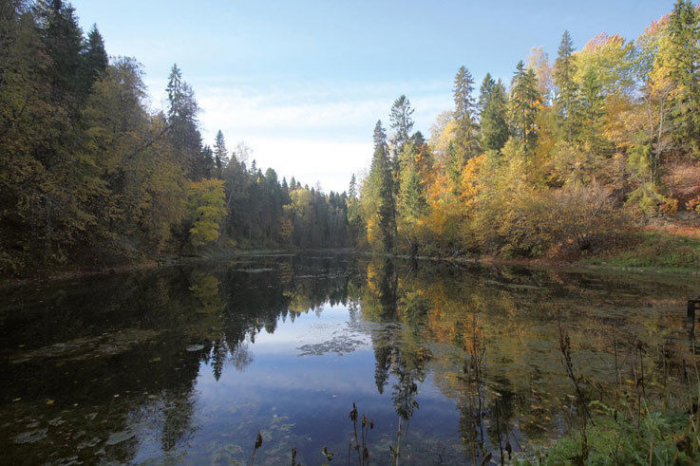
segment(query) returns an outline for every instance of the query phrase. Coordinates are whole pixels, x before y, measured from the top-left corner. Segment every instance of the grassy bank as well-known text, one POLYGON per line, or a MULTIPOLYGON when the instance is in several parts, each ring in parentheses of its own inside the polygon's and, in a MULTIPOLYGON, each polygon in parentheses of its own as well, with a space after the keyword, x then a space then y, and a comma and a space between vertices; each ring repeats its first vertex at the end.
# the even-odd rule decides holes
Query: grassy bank
POLYGON ((636 232, 631 232, 621 236, 613 247, 593 255, 582 258, 581 263, 592 265, 609 265, 625 267, 641 267, 691 269, 700 269, 700 237, 696 236, 673 234, 663 230, 643 230, 636 232))

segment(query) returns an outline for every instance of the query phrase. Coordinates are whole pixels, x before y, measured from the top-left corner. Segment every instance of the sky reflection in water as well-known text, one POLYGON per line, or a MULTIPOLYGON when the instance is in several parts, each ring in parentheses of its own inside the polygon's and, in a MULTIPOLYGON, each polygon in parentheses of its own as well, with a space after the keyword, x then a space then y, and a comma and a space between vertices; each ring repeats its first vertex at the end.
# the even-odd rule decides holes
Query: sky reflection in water
POLYGON ((254 460, 258 464, 290 463, 292 446, 303 464, 321 464, 324 445, 335 454, 335 462, 357 461, 357 453, 349 448, 354 429, 348 415, 353 403, 376 424, 367 436, 368 451, 374 463, 390 463, 400 421, 402 425, 401 459, 408 463, 463 462, 491 451, 497 459, 507 441, 520 456, 546 444, 577 421, 570 387, 558 351, 559 325, 572 336, 575 368, 604 391, 615 382, 615 368, 640 338, 648 344, 648 369, 652 382, 661 376, 654 359, 662 347, 671 352, 671 388, 682 390, 680 360, 691 360, 689 349, 695 338, 684 325, 683 299, 700 289, 698 276, 641 276, 482 268, 442 267, 362 260, 344 256, 312 257, 279 256, 242 259, 3 291, 0 321, 2 380, 0 384, 3 461, 66 463, 70 461, 207 464, 245 463, 250 458, 258 429, 264 441, 254 460))

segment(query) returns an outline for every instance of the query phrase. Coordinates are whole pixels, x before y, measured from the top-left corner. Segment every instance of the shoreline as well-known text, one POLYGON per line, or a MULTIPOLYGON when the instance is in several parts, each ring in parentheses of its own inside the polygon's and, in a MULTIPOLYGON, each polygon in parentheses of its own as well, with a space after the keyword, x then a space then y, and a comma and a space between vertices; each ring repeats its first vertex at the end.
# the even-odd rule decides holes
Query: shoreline
MULTIPOLYGON (((195 262, 231 259, 237 257, 294 255, 320 253, 347 254, 355 254, 368 257, 407 260, 413 260, 407 255, 394 255, 370 252, 355 248, 335 248, 323 249, 316 248, 312 249, 264 249, 242 250, 206 255, 184 255, 142 260, 113 266, 95 267, 78 266, 71 268, 57 269, 46 274, 40 274, 24 277, 11 277, 0 279, 0 289, 52 282, 126 273, 179 265, 195 262)), ((571 262, 550 260, 538 258, 533 259, 523 258, 502 258, 491 256, 470 257, 464 256, 451 257, 431 256, 417 256, 414 260, 450 264, 475 264, 491 267, 520 267, 534 269, 549 269, 565 271, 671 274, 700 276, 700 269, 688 267, 679 267, 658 265, 642 266, 623 265, 612 262, 589 263, 584 260, 571 262)))

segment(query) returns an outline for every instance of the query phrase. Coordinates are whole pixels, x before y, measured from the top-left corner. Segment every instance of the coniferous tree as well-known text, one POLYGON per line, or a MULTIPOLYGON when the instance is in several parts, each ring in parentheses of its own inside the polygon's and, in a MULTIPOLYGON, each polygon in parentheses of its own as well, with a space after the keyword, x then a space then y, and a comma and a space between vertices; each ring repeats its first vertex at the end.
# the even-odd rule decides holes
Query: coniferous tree
POLYGON ((584 75, 580 88, 578 118, 580 120, 581 126, 578 132, 578 138, 586 150, 596 153, 600 153, 604 151, 602 134, 603 128, 603 117, 605 113, 605 100, 602 91, 602 87, 594 69, 589 69, 584 75))
POLYGON ((537 138, 536 123, 536 118, 541 106, 541 97, 537 88, 537 77, 532 69, 526 70, 522 61, 520 61, 516 68, 511 87, 511 96, 509 102, 509 116, 511 129, 511 133, 520 140, 525 148, 526 155, 532 152, 537 138))
POLYGON ((393 152, 391 159, 391 163, 392 171, 391 176, 393 180, 393 194, 398 194, 400 183, 400 163, 401 155, 410 141, 410 136, 414 123, 412 116, 415 110, 411 106, 409 99, 405 95, 401 95, 393 104, 391 109, 390 116, 391 127, 394 131, 393 152))
POLYGON ((216 174, 217 168, 216 162, 214 156, 214 152, 209 145, 205 145, 202 150, 201 156, 202 160, 201 164, 202 170, 202 176, 206 178, 212 178, 216 174))
POLYGON ((223 134, 221 130, 219 130, 216 135, 214 147, 213 149, 214 153, 214 157, 215 165, 217 172, 217 176, 222 177, 223 171, 229 162, 228 150, 227 150, 223 134))
POLYGON ((350 199, 356 199, 357 197, 357 182, 355 174, 353 173, 351 177, 350 184, 349 182, 348 197, 350 199))
POLYGON ((92 85, 105 71, 109 62, 103 39, 96 25, 93 26, 88 35, 85 51, 83 53, 83 85, 86 89, 83 91, 87 94, 92 85))
POLYGON ((205 174, 206 164, 202 154, 202 139, 198 127, 197 116, 199 112, 199 108, 194 96, 194 92, 188 84, 182 80, 181 70, 174 63, 168 80, 167 91, 169 106, 167 114, 169 136, 180 160, 187 169, 188 177, 193 180, 198 180, 205 174))
POLYGON ((474 81, 472 75, 466 67, 462 66, 455 77, 453 93, 455 106, 454 116, 456 124, 455 145, 458 159, 462 165, 471 158, 477 155, 479 151, 478 128, 476 120, 477 112, 477 105, 473 96, 474 88, 474 81))
POLYGON ((74 8, 60 0, 40 0, 37 5, 37 13, 41 26, 41 34, 45 52, 50 59, 50 66, 48 72, 52 90, 52 101, 57 104, 65 105, 73 111, 77 111, 79 93, 84 90, 81 82, 83 39, 82 31, 79 27, 74 8))
POLYGON ((677 128, 675 132, 677 143, 687 150, 700 151, 700 14, 691 1, 687 0, 677 0, 669 19, 668 31, 669 37, 669 46, 667 64, 670 70, 670 77, 677 90, 673 95, 673 107, 671 113, 671 117, 677 128))
POLYGON ((395 184, 392 178, 392 168, 389 157, 386 134, 379 119, 375 126, 373 137, 374 143, 374 152, 369 177, 369 186, 370 192, 367 197, 370 203, 367 222, 369 230, 368 234, 374 237, 380 237, 384 252, 393 252, 394 240, 396 232, 395 207, 393 190, 395 184))
POLYGON ((554 80, 557 90, 557 94, 554 100, 555 109, 559 117, 560 125, 565 138, 570 144, 573 142, 576 130, 576 103, 578 87, 574 79, 576 68, 573 52, 573 43, 567 30, 563 34, 558 51, 558 56, 555 62, 555 67, 554 80))
POLYGON ((394 147, 395 152, 400 154, 403 149, 405 144, 409 141, 411 132, 414 124, 412 117, 414 110, 411 106, 409 99, 404 95, 401 96, 395 100, 392 106, 390 114, 391 127, 394 131, 394 147))
POLYGON ((488 72, 481 85, 479 101, 480 117, 481 143, 484 150, 500 150, 505 144, 509 136, 507 119, 508 103, 508 97, 504 85, 500 80, 494 81, 488 72))

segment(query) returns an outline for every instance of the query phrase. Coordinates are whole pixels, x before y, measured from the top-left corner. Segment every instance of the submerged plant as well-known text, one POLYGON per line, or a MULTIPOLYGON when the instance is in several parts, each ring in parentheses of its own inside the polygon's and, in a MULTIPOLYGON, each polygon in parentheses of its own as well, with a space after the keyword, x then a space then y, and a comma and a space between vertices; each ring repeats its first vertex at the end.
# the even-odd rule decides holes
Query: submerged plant
POLYGON ((248 464, 251 465, 254 463, 256 453, 258 449, 262 446, 263 440, 260 430, 258 430, 252 454, 248 464))
MULTIPOLYGON (((355 403, 353 401, 353 407, 349 414, 349 417, 353 424, 354 440, 354 446, 351 439, 349 446, 349 453, 353 448, 357 453, 357 457, 358 465, 368 465, 370 457, 367 439, 368 434, 374 427, 374 419, 368 419, 364 413, 361 420, 361 430, 359 438, 358 435, 357 427, 358 413, 355 403)), ((332 461, 333 453, 327 452, 326 446, 322 451, 328 461, 332 461)), ((348 461, 350 461, 350 452, 348 455, 348 461)))
MULTIPOLYGON (((668 387, 668 351, 666 343, 661 346, 662 379, 660 383, 646 380, 644 357, 649 347, 639 339, 629 345, 629 370, 632 377, 625 386, 620 375, 622 368, 618 368, 617 357, 618 341, 615 342, 616 393, 611 399, 612 404, 597 400, 584 403, 581 427, 557 441, 537 463, 544 464, 633 464, 641 465, 662 464, 697 464, 700 460, 700 418, 697 407, 700 402, 700 377, 695 367, 695 390, 690 392, 687 399, 674 409, 669 406, 668 387), (660 389, 660 393, 651 393, 656 386, 660 389), (591 411, 595 412, 595 424, 592 415, 591 411), (590 419, 591 426, 587 425, 586 419, 590 419)), ((573 382, 580 402, 586 399, 582 385, 584 378, 575 376, 571 359, 571 344, 568 335, 560 330, 560 345, 568 377, 573 382)), ((689 389, 690 383, 686 365, 684 360, 679 372, 689 389)))

